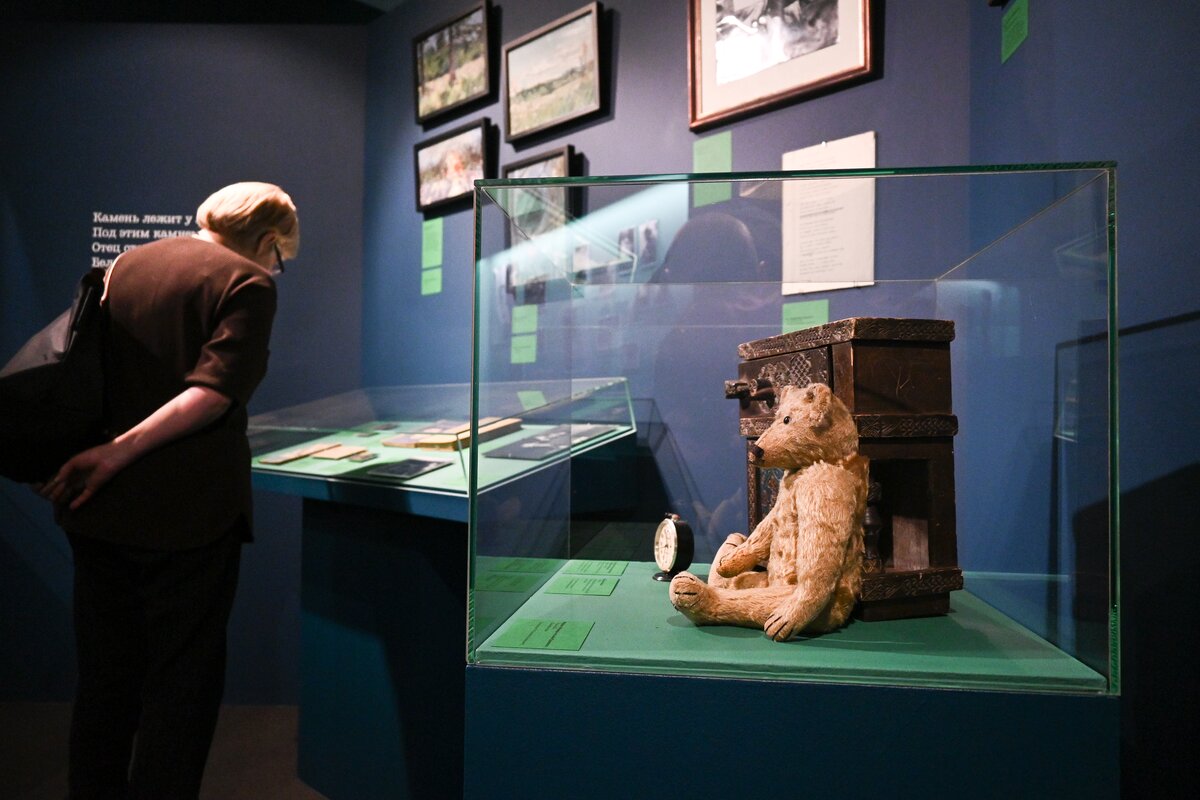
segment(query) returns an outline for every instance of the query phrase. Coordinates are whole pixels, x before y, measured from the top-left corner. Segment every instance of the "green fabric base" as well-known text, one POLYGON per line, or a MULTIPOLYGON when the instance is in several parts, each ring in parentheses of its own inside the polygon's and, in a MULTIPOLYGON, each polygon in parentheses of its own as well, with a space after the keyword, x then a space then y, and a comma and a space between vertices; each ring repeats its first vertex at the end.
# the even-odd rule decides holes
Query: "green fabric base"
POLYGON ((758 630, 725 626, 696 626, 669 604, 667 583, 651 579, 657 568, 651 563, 631 561, 611 596, 595 597, 546 594, 551 574, 543 574, 540 587, 522 604, 523 594, 478 591, 473 596, 477 630, 488 637, 474 653, 473 663, 493 665, 861 684, 1004 690, 1104 693, 1106 678, 965 591, 953 592, 949 616, 870 623, 854 621, 838 632, 777 643, 758 630), (595 622, 580 651, 570 652, 499 648, 492 643, 515 622, 528 619, 595 622))

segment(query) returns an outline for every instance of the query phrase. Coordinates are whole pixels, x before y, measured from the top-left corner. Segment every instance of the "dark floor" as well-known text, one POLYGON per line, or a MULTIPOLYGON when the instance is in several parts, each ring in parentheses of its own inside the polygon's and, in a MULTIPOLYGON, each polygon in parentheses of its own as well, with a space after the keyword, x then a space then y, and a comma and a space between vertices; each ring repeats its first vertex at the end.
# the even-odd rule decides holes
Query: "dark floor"
MULTIPOLYGON (((324 800, 324 796, 302 783, 296 776, 297 708, 288 706, 223 706, 201 792, 202 800, 324 800)), ((0 703, 0 798, 7 800, 62 800, 66 794, 66 747, 70 708, 67 703, 0 703)))

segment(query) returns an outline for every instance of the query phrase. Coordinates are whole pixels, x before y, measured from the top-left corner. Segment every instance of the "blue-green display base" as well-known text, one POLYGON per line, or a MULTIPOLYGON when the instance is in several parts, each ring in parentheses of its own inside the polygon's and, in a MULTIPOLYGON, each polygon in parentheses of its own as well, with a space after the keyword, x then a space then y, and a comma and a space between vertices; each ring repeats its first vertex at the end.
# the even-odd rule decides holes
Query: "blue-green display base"
MULTIPOLYGON (((667 583, 652 580, 656 567, 647 562, 631 562, 610 596, 577 596, 546 593, 552 581, 546 580, 520 605, 512 593, 475 592, 474 607, 477 615, 494 608, 504 620, 475 651, 476 664, 514 666, 863 684, 1083 693, 1100 693, 1106 689, 1106 678, 965 591, 951 593, 951 613, 945 616, 871 623, 854 621, 838 632, 777 643, 758 630, 726 626, 696 626, 669 604, 667 583), (595 622, 585 642, 578 652, 523 650, 498 647, 494 643, 514 622, 523 619, 595 622)), ((476 630, 487 630, 487 620, 476 618, 476 630)))

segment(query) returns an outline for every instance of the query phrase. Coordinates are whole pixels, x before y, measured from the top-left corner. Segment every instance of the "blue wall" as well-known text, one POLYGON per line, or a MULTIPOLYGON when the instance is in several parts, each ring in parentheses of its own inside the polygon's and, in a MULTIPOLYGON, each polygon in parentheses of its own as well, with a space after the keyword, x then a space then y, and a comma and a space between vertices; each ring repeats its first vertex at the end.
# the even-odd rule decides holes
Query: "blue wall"
MULTIPOLYGON (((367 163, 364 251, 364 342, 364 377, 368 384, 457 382, 469 381, 473 222, 470 207, 445 216, 444 292, 426 297, 420 296, 420 240, 422 216, 414 210, 413 146, 422 140, 484 116, 502 126, 503 106, 497 100, 434 126, 422 127, 415 119, 411 49, 413 38, 444 20, 448 8, 440 3, 412 3, 372 24, 367 95, 367 163)), ((880 166, 964 164, 968 158, 968 12, 960 3, 911 0, 887 6, 882 79, 732 125, 734 170, 779 170, 782 152, 869 130, 877 131, 880 166)), ((501 165, 569 142, 583 156, 586 175, 651 174, 691 171, 694 136, 687 128, 687 4, 617 0, 602 4, 611 35, 612 82, 606 114, 515 148, 501 141, 498 154, 501 165)), ((576 0, 525 0, 519 3, 500 3, 497 10, 500 43, 511 41, 581 6, 576 0)))
POLYGON ((1200 555, 1193 541, 1192 505, 1200 485, 1200 435, 1193 421, 1200 396, 1200 283, 1196 282, 1200 236, 1195 217, 1200 164, 1189 155, 1200 138, 1200 93, 1192 54, 1200 31, 1200 12, 1194 4, 1062 3, 1030 0, 1030 37, 1006 64, 999 63, 1000 13, 979 3, 971 8, 971 160, 978 162, 1117 160, 1120 351, 1120 401, 1123 705, 1123 776, 1125 788, 1138 796, 1189 796, 1198 782, 1185 745, 1200 736, 1200 700, 1194 684, 1195 666, 1184 646, 1200 625, 1200 601, 1194 588, 1200 555))
MULTIPOLYGON (((281 183, 297 202, 303 230, 301 254, 282 279, 269 374, 253 400, 252 414, 359 386, 365 30, 360 27, 136 26, 10 25, 0 53, 0 289, 0 352, 9 353, 68 304, 74 281, 91 263, 92 212, 191 213, 209 192, 235 180, 258 179, 281 183)), ((45 503, 24 488, 2 481, 0 493, 0 698, 64 699, 73 693, 73 648, 70 630, 70 552, 45 503)), ((299 500, 261 493, 256 499, 256 544, 246 549, 239 598, 232 623, 229 698, 234 701, 293 702, 297 686, 299 500)))

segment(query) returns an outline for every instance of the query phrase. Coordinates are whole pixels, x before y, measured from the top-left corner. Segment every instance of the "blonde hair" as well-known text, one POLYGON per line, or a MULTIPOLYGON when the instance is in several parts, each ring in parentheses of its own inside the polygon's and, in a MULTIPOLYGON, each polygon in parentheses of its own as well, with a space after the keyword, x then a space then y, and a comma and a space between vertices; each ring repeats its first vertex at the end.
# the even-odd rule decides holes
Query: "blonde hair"
POLYGON ((255 182, 239 182, 225 187, 213 193, 198 207, 196 219, 199 226, 232 240, 239 247, 251 251, 256 249, 262 236, 269 232, 275 232, 278 238, 277 244, 284 258, 295 258, 299 248, 299 224, 295 205, 287 193, 274 184, 255 182))

